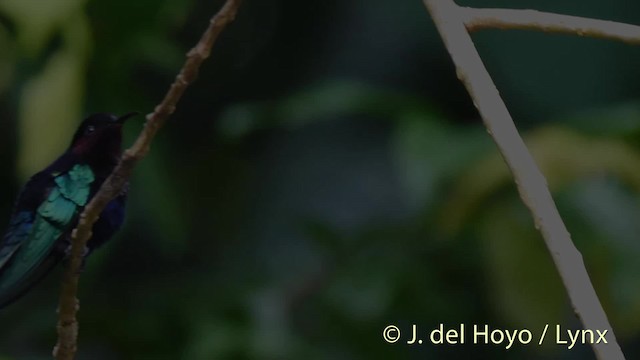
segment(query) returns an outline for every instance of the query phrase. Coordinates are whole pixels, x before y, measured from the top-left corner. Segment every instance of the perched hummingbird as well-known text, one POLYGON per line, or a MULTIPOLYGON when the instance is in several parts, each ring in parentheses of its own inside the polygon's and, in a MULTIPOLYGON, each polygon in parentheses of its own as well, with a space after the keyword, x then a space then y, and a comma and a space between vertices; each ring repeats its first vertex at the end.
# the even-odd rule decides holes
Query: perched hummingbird
MULTIPOLYGON (((94 114, 85 119, 78 128, 68 149, 50 165, 30 178, 21 191, 15 204, 7 232, 0 244, 0 309, 10 304, 26 292, 49 272, 53 267, 70 253, 70 236, 77 223, 79 215, 84 207, 95 194, 117 164, 121 154, 122 130, 123 122, 137 113, 131 113, 119 117, 109 114, 94 114)), ((85 250, 85 257, 98 247, 110 239, 123 223, 126 198, 126 190, 109 203, 93 227, 93 234, 85 250)))

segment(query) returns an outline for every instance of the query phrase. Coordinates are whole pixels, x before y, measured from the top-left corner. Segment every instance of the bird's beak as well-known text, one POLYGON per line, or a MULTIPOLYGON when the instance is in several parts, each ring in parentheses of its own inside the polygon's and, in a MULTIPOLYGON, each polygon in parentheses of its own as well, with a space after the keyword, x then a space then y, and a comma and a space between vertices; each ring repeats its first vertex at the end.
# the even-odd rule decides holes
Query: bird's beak
POLYGON ((121 116, 117 119, 117 123, 122 124, 127 120, 135 116, 139 115, 139 112, 131 112, 121 116))

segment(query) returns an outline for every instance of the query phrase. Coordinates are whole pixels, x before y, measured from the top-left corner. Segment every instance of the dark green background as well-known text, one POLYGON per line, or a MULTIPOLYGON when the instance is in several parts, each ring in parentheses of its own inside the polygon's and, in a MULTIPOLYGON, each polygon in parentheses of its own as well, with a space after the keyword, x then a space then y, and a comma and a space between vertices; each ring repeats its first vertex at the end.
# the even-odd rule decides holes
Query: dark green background
MULTIPOLYGON (((569 351, 560 346, 454 346, 387 344, 382 339, 382 328, 393 323, 408 333, 411 323, 428 330, 443 322, 448 326, 488 324, 493 328, 532 330, 535 343, 545 323, 580 330, 546 248, 461 83, 421 1, 356 0, 346 1, 245 1, 236 20, 224 33, 203 69, 132 179, 129 211, 125 228, 110 244, 91 258, 81 280, 80 359, 594 359, 589 347, 581 346, 569 351)), ((607 41, 531 32, 487 30, 472 37, 548 182, 628 359, 640 357, 640 131, 640 48, 607 41)), ((160 1, 6 0, 0 2, 0 174, 0 218, 7 219, 17 191, 26 178, 62 153, 81 117, 94 112, 152 111, 221 1, 165 0, 160 1)), ((0 312, 0 359, 49 359, 54 340, 60 273, 59 269, 19 302, 0 312)), ((625 1, 545 1, 518 2, 517 6, 640 24, 640 3, 625 1)), ((463 5, 514 6, 511 1, 467 1, 463 5)), ((127 145, 140 130, 142 118, 127 125, 127 145)))

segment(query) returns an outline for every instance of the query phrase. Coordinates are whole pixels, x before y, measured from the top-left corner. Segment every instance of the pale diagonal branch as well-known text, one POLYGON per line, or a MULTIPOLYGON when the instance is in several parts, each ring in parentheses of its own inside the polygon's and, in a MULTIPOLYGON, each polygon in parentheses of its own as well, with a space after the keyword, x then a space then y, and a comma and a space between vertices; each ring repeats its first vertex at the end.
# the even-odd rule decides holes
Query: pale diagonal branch
POLYGON ((131 148, 125 151, 119 164, 103 184, 100 189, 85 208, 76 227, 72 234, 72 251, 64 274, 60 298, 58 328, 58 341, 52 353, 57 360, 72 360, 75 356, 77 346, 78 324, 76 317, 78 302, 76 298, 79 278, 79 271, 85 246, 91 235, 93 225, 106 205, 120 193, 128 180, 135 166, 146 154, 149 150, 151 143, 159 129, 174 111, 177 104, 189 84, 195 80, 202 62, 209 57, 212 47, 222 30, 234 19, 241 0, 227 0, 218 13, 211 19, 210 24, 195 47, 188 52, 186 61, 161 103, 146 118, 145 126, 131 148))
POLYGON ((468 18, 469 10, 460 8, 451 0, 423 0, 433 19, 435 24, 456 67, 458 77, 466 87, 488 130, 494 140, 513 175, 523 202, 530 210, 536 226, 541 232, 566 289, 575 312, 586 330, 608 330, 607 338, 608 344, 599 343, 591 345, 599 360, 624 360, 624 356, 616 340, 614 333, 590 280, 581 255, 574 245, 566 228, 559 214, 543 176, 519 134, 506 106, 502 100, 475 47, 464 23, 468 18))
POLYGON ((542 12, 534 10, 504 9, 491 9, 458 7, 459 20, 464 22, 468 31, 472 32, 478 30, 494 28, 501 29, 517 29, 569 34, 588 37, 614 40, 632 44, 640 44, 640 26, 612 21, 586 18, 574 16, 542 12))

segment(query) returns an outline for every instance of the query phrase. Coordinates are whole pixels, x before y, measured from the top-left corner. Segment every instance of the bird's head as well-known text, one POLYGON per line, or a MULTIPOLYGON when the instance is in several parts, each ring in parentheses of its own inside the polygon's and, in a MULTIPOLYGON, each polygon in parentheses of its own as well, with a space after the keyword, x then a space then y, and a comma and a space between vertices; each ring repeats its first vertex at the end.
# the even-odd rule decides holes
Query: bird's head
POLYGON ((73 139, 70 146, 70 151, 81 157, 88 158, 116 156, 120 153, 121 149, 122 135, 122 126, 126 120, 138 114, 139 113, 129 113, 119 117, 111 114, 99 113, 90 116, 84 119, 74 135, 73 139))

